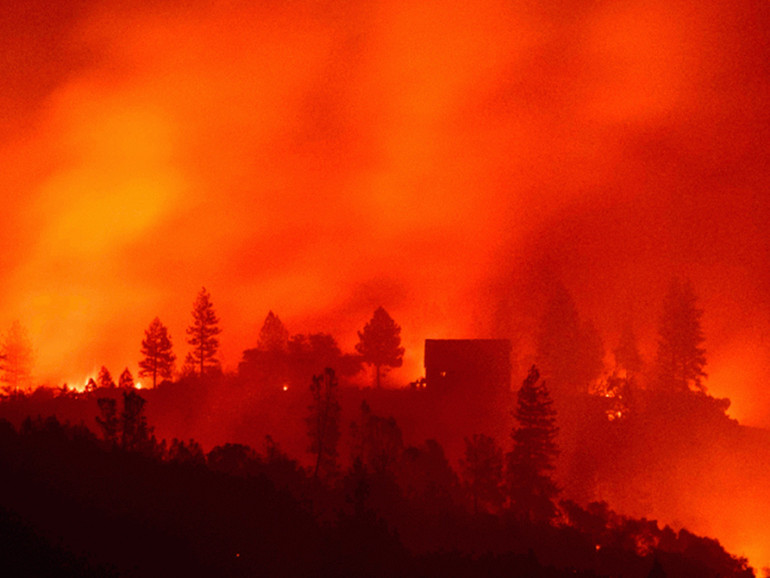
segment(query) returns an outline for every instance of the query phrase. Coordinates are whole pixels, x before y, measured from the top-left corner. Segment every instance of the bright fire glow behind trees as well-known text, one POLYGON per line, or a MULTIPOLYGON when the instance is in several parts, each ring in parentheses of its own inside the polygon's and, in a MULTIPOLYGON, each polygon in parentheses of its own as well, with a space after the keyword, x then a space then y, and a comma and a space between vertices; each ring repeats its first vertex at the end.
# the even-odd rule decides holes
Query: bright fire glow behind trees
POLYGON ((253 346, 266 311, 275 310, 291 332, 329 332, 347 352, 372 311, 382 304, 403 329, 404 366, 391 372, 392 382, 405 384, 421 375, 424 338, 514 336, 524 369, 532 356, 544 287, 557 279, 571 290, 581 316, 592 321, 611 350, 630 311, 643 356, 653 358, 658 307, 672 275, 688 276, 699 294, 708 354, 708 392, 732 398, 730 414, 748 425, 765 425, 770 418, 769 380, 770 198, 767 194, 770 13, 766 2, 713 2, 704 7, 680 0, 599 4, 482 2, 278 3, 190 3, 168 10, 147 4, 32 1, 7 4, 0 26, 0 105, 0 183, 4 204, 0 217, 0 328, 20 319, 35 349, 34 379, 56 386, 105 366, 137 372, 138 348, 147 320, 159 315, 168 326, 181 361, 190 301, 203 284, 213 293, 222 328, 220 359, 225 370, 236 368, 242 349, 253 346))

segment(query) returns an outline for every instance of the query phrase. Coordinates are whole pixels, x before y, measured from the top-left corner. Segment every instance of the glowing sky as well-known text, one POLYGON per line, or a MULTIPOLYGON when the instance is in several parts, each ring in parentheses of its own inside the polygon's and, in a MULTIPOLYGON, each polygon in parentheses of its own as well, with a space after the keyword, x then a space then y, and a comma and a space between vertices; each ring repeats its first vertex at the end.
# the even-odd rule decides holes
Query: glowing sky
POLYGON ((652 354, 660 302, 672 274, 689 275, 704 306, 711 393, 732 398, 731 414, 747 424, 766 424, 770 414, 766 384, 770 378, 770 196, 768 190, 770 108, 770 4, 765 1, 485 2, 410 1, 229 2, 175 1, 144 3, 30 0, 2 3, 0 22, 0 329, 19 318, 36 346, 36 381, 54 384, 83 379, 104 363, 117 375, 125 365, 136 371, 142 332, 157 314, 169 326, 180 360, 195 293, 206 285, 222 321, 222 357, 226 370, 235 368, 242 350, 255 345, 259 328, 269 308, 282 318, 291 332, 329 331, 351 352, 356 334, 380 304, 402 325, 407 353, 403 370, 391 377, 399 384, 421 375, 422 340, 431 337, 513 337, 519 358, 526 360, 548 280, 560 279, 573 294, 582 316, 593 319, 611 350, 625 320, 631 316, 648 357, 652 354))
POLYGON ((327 330, 351 350, 357 331, 381 303, 402 326, 408 351, 402 380, 418 376, 424 337, 528 334, 537 315, 539 278, 560 278, 574 294, 582 315, 593 318, 611 347, 628 306, 648 351, 654 348, 654 320, 670 274, 690 275, 706 310, 712 392, 732 397, 734 415, 756 424, 770 416, 763 385, 768 376, 768 126, 770 8, 763 2, 693 4, 689 2, 266 2, 156 2, 130 8, 122 2, 36 1, 5 4, 0 21, 0 182, 4 203, 0 218, 0 324, 21 319, 36 346, 38 381, 58 382, 86 375, 101 365, 136 368, 141 333, 156 314, 169 326, 180 357, 192 302, 201 285, 209 288, 222 321, 223 362, 233 369, 243 349, 252 345, 267 310, 274 309, 293 332, 327 330))

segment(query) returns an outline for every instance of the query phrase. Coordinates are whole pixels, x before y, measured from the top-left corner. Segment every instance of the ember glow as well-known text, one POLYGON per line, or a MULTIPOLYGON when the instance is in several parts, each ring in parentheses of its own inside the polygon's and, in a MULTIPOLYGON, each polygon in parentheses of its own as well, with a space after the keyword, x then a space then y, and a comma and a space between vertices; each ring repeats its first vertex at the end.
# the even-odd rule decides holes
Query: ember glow
MULTIPOLYGON (((61 386, 70 375, 92 375, 96 366, 136 370, 142 331, 156 315, 167 324, 181 363, 194 295, 205 284, 220 316, 223 367, 234 370, 244 349, 253 346, 267 310, 276 311, 292 333, 326 331, 348 352, 374 309, 382 304, 402 327, 405 365, 388 376, 393 387, 420 377, 426 337, 512 337, 525 370, 547 280, 559 279, 571 291, 582 314, 594 321, 610 351, 630 315, 648 359, 654 355, 659 303, 671 275, 688 275, 701 297, 709 358, 708 392, 732 400, 730 415, 746 425, 763 426, 770 417, 769 377, 770 197, 767 193, 770 114, 770 6, 765 2, 712 2, 706 6, 680 1, 605 3, 418 2, 146 3, 140 8, 116 2, 32 1, 5 8, 0 24, 1 61, 0 180, 4 206, 0 214, 0 328, 21 319, 35 345, 35 382, 61 386)), ((757 565, 770 565, 770 539, 757 539, 752 512, 723 517, 718 503, 701 503, 702 527, 757 565)), ((770 497, 757 489, 761 512, 770 513, 770 497)))

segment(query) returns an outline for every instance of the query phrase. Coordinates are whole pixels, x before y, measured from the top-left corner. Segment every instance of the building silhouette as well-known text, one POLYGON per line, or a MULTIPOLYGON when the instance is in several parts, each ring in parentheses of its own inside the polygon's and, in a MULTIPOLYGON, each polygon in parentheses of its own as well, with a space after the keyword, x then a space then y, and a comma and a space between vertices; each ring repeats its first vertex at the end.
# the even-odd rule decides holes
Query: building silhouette
POLYGON ((426 339, 425 344, 425 387, 432 394, 464 397, 477 400, 496 396, 511 391, 511 341, 503 339, 426 339))

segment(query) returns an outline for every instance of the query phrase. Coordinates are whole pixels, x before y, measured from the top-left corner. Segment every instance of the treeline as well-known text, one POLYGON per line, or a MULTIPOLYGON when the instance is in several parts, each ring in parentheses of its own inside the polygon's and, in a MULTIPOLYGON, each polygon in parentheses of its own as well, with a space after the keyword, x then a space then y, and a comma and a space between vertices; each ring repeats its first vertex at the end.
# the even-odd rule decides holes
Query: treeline
POLYGON ((359 576, 618 576, 637 577, 656 576, 753 577, 745 561, 728 556, 716 541, 614 514, 604 503, 583 508, 567 501, 559 505, 563 515, 552 524, 533 522, 510 512, 474 513, 467 495, 436 441, 405 448, 391 459, 358 460, 329 484, 299 466, 268 438, 259 450, 236 444, 218 446, 205 454, 195 441, 175 441, 165 448, 155 444, 130 450, 111 440, 99 439, 86 427, 65 425, 54 418, 25 420, 18 431, 7 422, 0 422, 0 527, 21 528, 18 515, 32 531, 16 534, 14 553, 2 548, 4 576, 27 575, 26 568, 47 568, 44 557, 49 557, 56 576, 96 575, 359 576))
MULTIPOLYGON (((242 479, 263 478, 298 502, 310 502, 313 523, 336 528, 351 517, 369 520, 406 563, 445 563, 446 556, 437 552, 456 551, 455 566, 470 568, 481 558, 494 570, 509 555, 517 566, 550 567, 614 575, 627 564, 634 570, 622 574, 643 576, 651 568, 677 575, 699 575, 752 576, 745 560, 729 557, 717 542, 664 528, 653 522, 619 516, 595 501, 610 498, 612 503, 632 507, 639 482, 651 484, 659 500, 677 500, 659 463, 674 466, 697 455, 694 444, 730 445, 736 424, 724 415, 729 402, 705 395, 705 355, 699 310, 690 284, 674 281, 664 303, 657 357, 645 362, 629 325, 615 351, 615 369, 602 375, 603 344, 590 324, 580 319, 567 291, 557 286, 544 312, 537 350, 545 380, 534 365, 515 395, 508 392, 494 399, 474 399, 473 388, 441 397, 421 388, 402 390, 338 388, 338 379, 355 375, 366 361, 374 367, 376 385, 382 369, 401 364, 400 328, 381 307, 360 333, 356 354, 343 354, 330 334, 290 335, 276 315, 268 313, 255 348, 245 350, 236 375, 223 375, 217 359, 219 327, 206 289, 198 295, 188 336, 191 349, 179 378, 171 382, 175 360, 168 332, 158 318, 150 324, 142 344, 141 376, 151 376, 158 387, 139 393, 127 369, 116 383, 105 367, 82 395, 66 388, 10 396, 2 405, 3 414, 19 424, 25 415, 56 413, 87 424, 100 435, 89 442, 110 455, 142 456, 146 463, 193 467, 242 479), (282 441, 293 437, 291 456, 310 455, 302 468, 269 436, 260 450, 236 441, 252 440, 260 429, 282 441), (212 427, 219 430, 210 452, 194 439, 207 439, 212 427), (169 442, 157 439, 153 425, 161 427, 169 442)), ((26 420, 22 434, 46 427, 26 420)))
MULTIPOLYGON (((701 322, 703 310, 699 308, 692 284, 688 280, 673 279, 663 301, 658 322, 657 350, 646 357, 641 352, 630 315, 623 324, 621 334, 614 347, 607 347, 600 333, 590 321, 581 317, 571 296, 563 285, 556 283, 549 287, 537 328, 531 336, 519 336, 532 343, 532 352, 512 352, 523 361, 536 363, 548 381, 557 403, 574 395, 595 394, 616 398, 618 406, 614 417, 623 417, 623 400, 634 389, 655 390, 676 393, 706 393, 705 383, 707 359, 701 322)), ((311 376, 327 367, 334 368, 338 376, 349 378, 359 373, 365 363, 373 369, 373 382, 379 388, 383 372, 402 365, 404 349, 401 345, 401 329, 382 306, 359 332, 354 353, 343 353, 332 335, 323 332, 291 335, 277 315, 270 311, 264 321, 254 347, 244 349, 235 374, 241 379, 262 387, 306 384, 311 376)), ((197 295, 192 308, 191 322, 185 331, 188 349, 180 365, 168 328, 157 317, 150 322, 141 341, 138 378, 145 380, 145 386, 156 387, 160 382, 194 377, 215 378, 222 375, 219 352, 221 328, 210 293, 204 287, 197 295)), ((6 396, 31 391, 31 344, 20 324, 15 322, 0 345, 0 377, 6 396)), ((105 366, 97 377, 92 377, 86 386, 88 390, 117 385, 105 366)), ((118 385, 130 387, 135 378, 126 367, 120 375, 118 385)))

